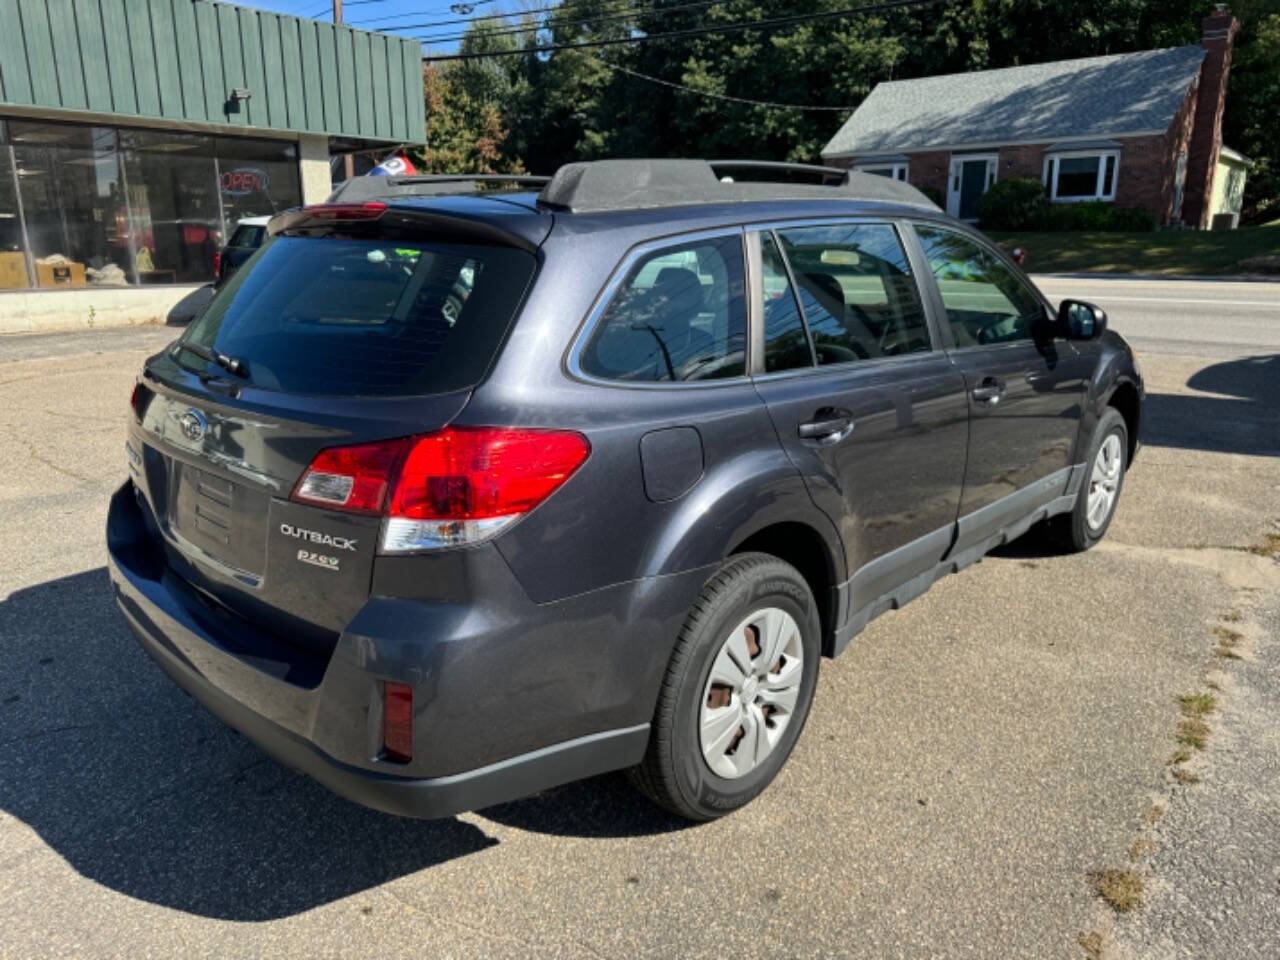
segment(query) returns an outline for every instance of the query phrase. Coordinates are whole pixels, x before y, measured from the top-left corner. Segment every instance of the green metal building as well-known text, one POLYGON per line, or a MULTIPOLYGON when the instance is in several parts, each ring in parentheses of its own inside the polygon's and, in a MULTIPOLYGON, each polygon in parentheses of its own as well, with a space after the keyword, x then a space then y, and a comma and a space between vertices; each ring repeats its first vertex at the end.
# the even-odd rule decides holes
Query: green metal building
POLYGON ((208 0, 0 0, 0 330, 22 327, 13 315, 34 309, 9 298, 17 290, 29 301, 36 290, 108 292, 109 288, 178 287, 210 281, 214 254, 239 220, 326 198, 331 188, 330 157, 351 151, 392 151, 396 145, 422 143, 425 131, 420 48, 416 41, 208 0))

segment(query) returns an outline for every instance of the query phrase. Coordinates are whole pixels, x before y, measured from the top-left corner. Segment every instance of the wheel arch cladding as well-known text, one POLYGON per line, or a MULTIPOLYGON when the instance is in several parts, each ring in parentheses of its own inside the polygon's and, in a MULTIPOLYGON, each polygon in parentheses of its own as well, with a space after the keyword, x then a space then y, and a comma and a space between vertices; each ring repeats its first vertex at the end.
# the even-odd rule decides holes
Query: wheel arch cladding
POLYGON ((1126 462, 1131 463, 1136 452, 1141 415, 1141 404, 1138 390, 1134 384, 1126 380, 1122 380, 1114 388, 1108 398, 1107 406, 1114 408, 1119 412, 1125 421, 1128 437, 1127 441, 1126 462))
POLYGON ((764 553, 775 557, 789 564, 796 569, 807 583, 816 603, 822 635, 826 636, 835 629, 837 616, 834 587, 838 581, 837 568, 831 547, 814 527, 802 522, 784 521, 767 526, 747 536, 731 549, 730 556, 748 553, 764 553))

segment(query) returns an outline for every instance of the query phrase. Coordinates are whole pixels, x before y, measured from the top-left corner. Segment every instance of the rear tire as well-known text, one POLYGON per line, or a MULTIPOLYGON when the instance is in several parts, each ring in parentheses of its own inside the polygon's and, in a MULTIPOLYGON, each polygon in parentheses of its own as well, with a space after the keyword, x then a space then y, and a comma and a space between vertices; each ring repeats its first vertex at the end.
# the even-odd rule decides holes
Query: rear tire
POLYGON ((812 703, 820 655, 820 628, 816 605, 806 581, 792 566, 768 554, 752 553, 731 557, 708 582, 678 636, 659 695, 645 759, 629 773, 634 784, 657 804, 694 822, 711 820, 744 806, 762 792, 782 768, 800 734, 812 703))
POLYGON ((1091 548, 1105 536, 1118 504, 1126 471, 1129 446, 1126 422, 1116 409, 1108 407, 1099 420, 1092 437, 1085 465, 1086 472, 1071 513, 1053 519, 1051 529, 1056 539, 1065 547, 1075 552, 1081 552, 1091 548))

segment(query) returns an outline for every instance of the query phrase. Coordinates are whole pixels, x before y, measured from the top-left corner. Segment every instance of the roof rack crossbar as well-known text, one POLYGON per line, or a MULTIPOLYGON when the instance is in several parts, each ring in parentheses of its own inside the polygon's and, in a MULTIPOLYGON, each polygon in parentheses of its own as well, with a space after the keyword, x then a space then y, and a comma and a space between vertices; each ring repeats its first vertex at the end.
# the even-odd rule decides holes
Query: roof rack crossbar
POLYGON ((735 169, 789 172, 812 174, 843 180, 848 171, 843 168, 818 165, 772 161, 748 160, 724 160, 715 159, 707 161, 713 169, 735 169))
POLYGON ((500 174, 416 174, 393 178, 401 184, 468 182, 508 182, 535 185, 542 185, 550 181, 551 177, 543 175, 515 174, 508 175, 500 174))

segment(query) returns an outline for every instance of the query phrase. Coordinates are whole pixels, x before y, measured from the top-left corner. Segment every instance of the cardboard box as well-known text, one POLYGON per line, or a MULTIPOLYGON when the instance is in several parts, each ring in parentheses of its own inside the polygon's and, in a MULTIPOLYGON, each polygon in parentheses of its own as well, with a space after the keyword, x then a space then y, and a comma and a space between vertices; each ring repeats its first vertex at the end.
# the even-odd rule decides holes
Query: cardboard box
POLYGON ((63 287, 82 287, 86 285, 85 267, 82 263, 74 262, 52 263, 54 264, 36 262, 38 287, 42 288, 63 287))
POLYGON ((0 257, 0 289, 24 289, 29 287, 29 283, 24 254, 20 252, 1 252, 0 257))

